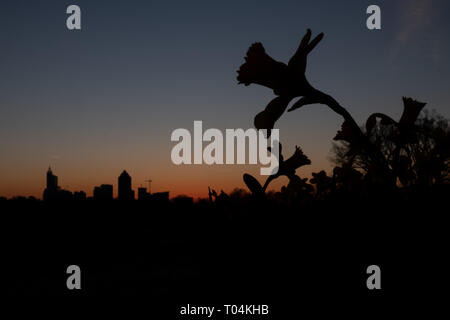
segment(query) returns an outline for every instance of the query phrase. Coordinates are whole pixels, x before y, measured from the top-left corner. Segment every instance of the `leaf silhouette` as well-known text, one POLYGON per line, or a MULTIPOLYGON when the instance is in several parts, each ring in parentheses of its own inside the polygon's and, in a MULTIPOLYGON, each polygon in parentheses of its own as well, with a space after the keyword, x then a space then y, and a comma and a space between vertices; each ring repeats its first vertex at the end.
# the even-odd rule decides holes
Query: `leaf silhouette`
MULTIPOLYGON (((254 121, 255 128, 259 129, 265 129, 269 130, 273 129, 275 122, 279 119, 286 109, 291 99, 286 99, 283 97, 276 97, 268 104, 264 111, 259 113, 255 116, 254 121)), ((270 130, 269 133, 270 135, 270 130)))
POLYGON ((264 193, 263 189, 261 185, 256 178, 255 178, 251 175, 246 173, 243 175, 243 179, 247 186, 250 191, 255 195, 262 194, 264 193))
POLYGON ((290 112, 302 107, 306 105, 320 103, 321 101, 317 96, 313 95, 309 96, 305 96, 301 98, 295 103, 294 103, 292 107, 288 109, 288 112, 290 112))

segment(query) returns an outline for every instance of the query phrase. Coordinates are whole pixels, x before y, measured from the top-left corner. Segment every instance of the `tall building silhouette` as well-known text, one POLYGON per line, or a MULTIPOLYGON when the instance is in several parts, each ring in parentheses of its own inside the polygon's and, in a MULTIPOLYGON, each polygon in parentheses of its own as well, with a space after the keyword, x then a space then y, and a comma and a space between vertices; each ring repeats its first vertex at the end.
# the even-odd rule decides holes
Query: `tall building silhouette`
POLYGON ((118 179, 118 196, 119 200, 134 200, 134 192, 132 189, 132 180, 130 175, 124 170, 121 174, 118 179))
POLYGON ((47 186, 46 184, 47 189, 52 190, 57 190, 58 188, 58 177, 55 175, 53 173, 50 166, 49 167, 47 173, 47 186))
POLYGON ((46 176, 46 189, 44 190, 43 197, 44 200, 49 200, 57 198, 58 194, 58 188, 59 190, 58 183, 58 177, 55 175, 53 173, 50 166, 49 167, 46 176))
MULTIPOLYGON (((58 176, 54 175, 50 167, 49 166, 46 176, 46 181, 47 183, 45 191, 44 189, 43 197, 44 201, 53 200, 71 200, 73 199, 73 195, 70 191, 62 189, 58 186, 58 176)), ((82 194, 78 194, 77 196, 82 198, 82 194)))

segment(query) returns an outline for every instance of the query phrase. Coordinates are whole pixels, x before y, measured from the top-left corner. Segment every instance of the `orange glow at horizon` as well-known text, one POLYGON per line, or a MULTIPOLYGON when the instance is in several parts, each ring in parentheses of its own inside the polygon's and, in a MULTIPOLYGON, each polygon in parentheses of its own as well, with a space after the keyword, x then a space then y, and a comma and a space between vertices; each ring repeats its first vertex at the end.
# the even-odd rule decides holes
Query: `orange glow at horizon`
MULTIPOLYGON (((186 165, 176 166, 171 164, 165 168, 152 169, 151 173, 143 168, 134 169, 130 166, 113 170, 100 168, 95 172, 88 170, 83 172, 60 165, 52 167, 53 173, 58 176, 58 185, 62 188, 73 192, 78 191, 84 191, 88 197, 92 197, 94 187, 103 184, 113 184, 114 197, 117 197, 118 184, 117 179, 122 170, 126 170, 132 176, 132 186, 137 195, 137 187, 144 187, 148 189, 148 179, 152 180, 151 193, 169 191, 170 198, 182 195, 190 196, 196 199, 208 197, 208 186, 218 192, 222 190, 228 193, 237 188, 248 190, 242 178, 243 173, 250 173, 263 184, 267 176, 259 175, 259 165, 186 165)), ((33 196, 41 200, 46 182, 46 173, 48 166, 42 166, 37 172, 31 168, 20 173, 11 169, 8 174, 2 173, 3 178, 0 187, 0 196, 11 198, 17 196, 33 196)), ((323 170, 330 172, 328 167, 306 166, 297 170, 297 174, 302 177, 310 177, 312 172, 323 170)), ((288 180, 283 176, 271 183, 268 190, 279 191, 282 186, 287 184, 288 180)))

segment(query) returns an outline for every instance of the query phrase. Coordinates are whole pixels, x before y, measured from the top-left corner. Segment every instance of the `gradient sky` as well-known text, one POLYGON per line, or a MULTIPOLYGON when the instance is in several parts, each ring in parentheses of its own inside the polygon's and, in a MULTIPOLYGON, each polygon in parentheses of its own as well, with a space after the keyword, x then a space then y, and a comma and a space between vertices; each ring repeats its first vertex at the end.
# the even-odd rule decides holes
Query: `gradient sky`
MULTIPOLYGON (((202 120, 204 128, 248 128, 253 126, 253 117, 274 97, 272 91, 262 87, 237 85, 236 73, 250 44, 259 40, 276 60, 287 62, 308 27, 316 34, 324 31, 325 37, 308 58, 307 77, 315 87, 334 96, 362 124, 372 112, 383 112, 398 120, 403 108, 400 97, 406 95, 428 103, 427 108, 450 118, 450 64, 448 59, 450 32, 450 3, 444 0, 378 1, 171 1, 94 1, 72 0, 38 1, 2 0, 0 8, 0 196, 31 195, 41 198, 45 183, 45 174, 49 163, 59 177, 60 185, 72 191, 83 190, 90 196, 94 186, 104 183, 113 184, 117 194, 117 176, 125 168, 133 178, 133 187, 146 186, 145 179, 153 179, 152 191, 170 190, 172 195, 207 196, 207 186, 228 191, 236 187, 245 187, 241 177, 244 171, 258 175, 260 165, 175 166, 170 161, 170 151, 174 144, 170 140, 171 132, 178 127, 193 130, 193 120, 202 120), (69 31, 66 27, 66 7, 71 4, 80 5, 82 13, 82 31, 69 31), (371 4, 380 5, 382 15, 382 30, 371 31, 366 28, 366 7, 371 4)), ((297 143, 310 158, 313 164, 296 171, 301 176, 309 176, 312 171, 332 169, 329 160, 332 139, 343 120, 324 106, 313 105, 285 115, 277 122, 285 156, 290 157, 297 143)), ((272 187, 279 188, 288 179, 281 179, 272 187)))

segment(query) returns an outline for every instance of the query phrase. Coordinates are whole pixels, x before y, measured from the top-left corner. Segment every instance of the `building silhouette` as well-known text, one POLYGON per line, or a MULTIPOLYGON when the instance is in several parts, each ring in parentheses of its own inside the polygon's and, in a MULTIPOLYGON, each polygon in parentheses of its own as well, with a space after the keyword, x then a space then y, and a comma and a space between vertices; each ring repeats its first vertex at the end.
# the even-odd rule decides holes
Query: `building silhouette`
POLYGON ((169 193, 168 191, 164 192, 158 192, 150 194, 145 187, 141 187, 139 188, 138 189, 138 200, 141 201, 146 200, 150 200, 154 202, 168 202, 169 200, 169 193))
POLYGON ((168 202, 169 200, 169 192, 167 191, 163 192, 158 192, 150 194, 151 200, 159 202, 168 202))
POLYGON ((149 200, 151 195, 147 192, 147 188, 143 187, 139 187, 141 188, 138 188, 138 200, 149 200))
POLYGON ((73 199, 77 201, 82 201, 86 200, 86 193, 83 191, 78 191, 73 193, 73 199))
POLYGON ((104 201, 105 200, 110 201, 108 200, 113 200, 113 185, 103 184, 100 186, 96 186, 94 189, 93 196, 95 200, 100 200, 104 201))
MULTIPOLYGON (((52 171, 49 166, 46 176, 46 187, 43 194, 43 198, 45 201, 52 200, 74 200, 79 201, 87 199, 85 191, 77 191, 73 193, 58 186, 58 178, 52 171)), ((118 200, 135 200, 135 193, 132 187, 132 178, 124 169, 118 178, 118 200)), ((107 184, 102 184, 102 185, 94 187, 93 194, 93 198, 88 198, 100 201, 111 201, 114 199, 113 192, 113 185, 107 184)), ((138 200, 144 200, 158 202, 169 202, 169 191, 150 194, 145 187, 140 187, 138 190, 138 200)))
POLYGON ((55 175, 53 173, 50 166, 49 167, 47 173, 47 184, 46 186, 47 190, 57 190, 58 188, 58 177, 55 175))
POLYGON ((58 177, 55 175, 53 173, 50 166, 49 167, 46 176, 46 189, 45 189, 43 194, 43 198, 45 201, 55 199, 57 198, 59 189, 58 184, 58 177))
MULTIPOLYGON (((51 169, 51 167, 49 167, 46 176, 46 189, 44 190, 43 197, 44 201, 55 200, 71 200, 73 199, 73 195, 70 191, 62 189, 58 186, 58 176, 54 175, 51 169)), ((78 193, 77 197, 82 197, 82 195, 78 193)))
POLYGON ((134 200, 134 192, 132 189, 132 179, 130 175, 124 170, 121 174, 118 179, 118 199, 121 200, 134 200))

